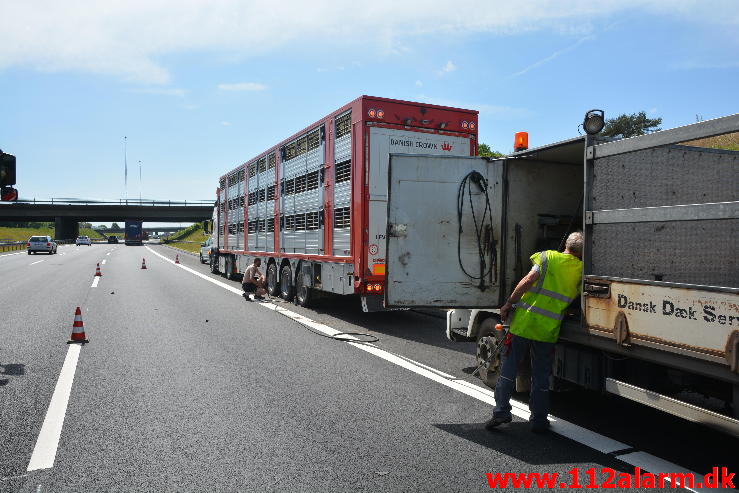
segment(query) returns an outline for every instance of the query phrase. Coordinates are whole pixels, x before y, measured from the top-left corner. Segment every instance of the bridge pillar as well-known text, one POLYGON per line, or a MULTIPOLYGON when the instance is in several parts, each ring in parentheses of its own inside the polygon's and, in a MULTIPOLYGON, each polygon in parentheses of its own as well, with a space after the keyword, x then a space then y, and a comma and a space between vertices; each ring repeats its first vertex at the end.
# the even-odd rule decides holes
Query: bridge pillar
POLYGON ((64 240, 74 240, 79 234, 79 225, 77 219, 65 217, 56 217, 55 222, 55 239, 64 240))

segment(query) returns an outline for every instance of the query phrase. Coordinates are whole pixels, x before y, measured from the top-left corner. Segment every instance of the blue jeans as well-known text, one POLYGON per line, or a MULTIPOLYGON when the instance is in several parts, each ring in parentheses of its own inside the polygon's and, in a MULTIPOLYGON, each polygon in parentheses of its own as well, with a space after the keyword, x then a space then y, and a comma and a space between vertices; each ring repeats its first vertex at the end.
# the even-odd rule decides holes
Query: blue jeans
POLYGON ((530 421, 535 425, 548 426, 547 416, 549 411, 549 377, 551 373, 554 355, 554 343, 541 342, 532 340, 512 334, 509 334, 503 350, 501 372, 495 388, 495 398, 496 404, 492 416, 506 418, 511 417, 510 397, 515 387, 515 381, 519 363, 529 349, 531 353, 532 379, 529 407, 531 414, 530 421))

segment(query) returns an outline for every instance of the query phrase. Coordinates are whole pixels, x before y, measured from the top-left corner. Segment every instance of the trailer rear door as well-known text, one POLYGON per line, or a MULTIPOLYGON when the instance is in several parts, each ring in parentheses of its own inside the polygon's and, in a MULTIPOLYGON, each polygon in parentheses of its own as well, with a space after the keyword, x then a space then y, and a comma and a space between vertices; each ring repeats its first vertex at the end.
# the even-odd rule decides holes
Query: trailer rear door
POLYGON ((497 307, 499 295, 498 271, 501 233, 503 160, 489 161, 485 158, 396 154, 391 154, 389 168, 386 275, 385 307, 497 307), (485 190, 473 180, 472 172, 477 172, 488 182, 485 190), (491 209, 485 213, 487 201, 491 209), (459 206, 462 198, 461 217, 459 206), (481 232, 479 242, 477 231, 481 232))

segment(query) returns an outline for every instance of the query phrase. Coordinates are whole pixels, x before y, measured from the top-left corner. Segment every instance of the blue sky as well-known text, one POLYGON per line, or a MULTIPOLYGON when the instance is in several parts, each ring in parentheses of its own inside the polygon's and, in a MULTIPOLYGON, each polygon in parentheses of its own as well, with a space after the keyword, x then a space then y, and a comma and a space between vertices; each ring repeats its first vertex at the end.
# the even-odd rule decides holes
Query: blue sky
POLYGON ((707 119, 739 112, 739 1, 584 1, 578 0, 499 2, 489 1, 424 2, 376 0, 364 6, 348 2, 178 1, 43 2, 0 0, 0 109, 0 148, 18 156, 18 188, 22 198, 73 197, 111 199, 123 198, 123 139, 126 135, 129 171, 128 196, 170 200, 213 199, 218 176, 361 94, 465 107, 480 110, 480 141, 502 152, 511 151, 514 131, 528 130, 532 147, 575 136, 585 110, 603 108, 608 116, 641 111, 664 118, 663 129, 694 122, 697 114, 707 119), (140 188, 138 161, 144 172, 140 188))

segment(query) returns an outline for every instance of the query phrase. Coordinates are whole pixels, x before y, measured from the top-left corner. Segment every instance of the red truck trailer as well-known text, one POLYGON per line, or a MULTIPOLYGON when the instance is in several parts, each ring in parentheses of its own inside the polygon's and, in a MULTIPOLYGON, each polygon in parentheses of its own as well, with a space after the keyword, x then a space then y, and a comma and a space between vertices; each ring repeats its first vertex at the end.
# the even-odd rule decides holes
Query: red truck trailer
POLYGON ((210 256, 211 270, 235 278, 255 258, 260 258, 266 274, 269 293, 307 306, 318 291, 343 295, 360 294, 364 311, 382 310, 385 281, 385 241, 387 218, 388 163, 391 154, 415 154, 449 156, 474 156, 477 152, 478 112, 429 104, 361 96, 225 174, 220 179, 214 216, 214 248, 210 256))

